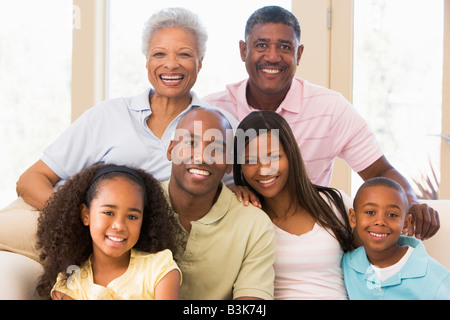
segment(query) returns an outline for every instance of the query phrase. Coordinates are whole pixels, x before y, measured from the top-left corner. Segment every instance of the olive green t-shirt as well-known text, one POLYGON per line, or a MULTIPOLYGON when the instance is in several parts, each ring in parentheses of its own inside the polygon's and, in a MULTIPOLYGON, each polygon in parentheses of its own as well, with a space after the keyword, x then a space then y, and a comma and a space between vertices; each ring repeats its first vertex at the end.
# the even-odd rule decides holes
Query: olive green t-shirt
MULTIPOLYGON (((190 233, 183 230, 184 243, 175 254, 175 259, 182 272, 183 280, 180 291, 180 298, 191 300, 218 300, 235 299, 241 297, 255 297, 268 300, 273 299, 274 281, 274 261, 275 245, 273 225, 268 216, 260 209, 251 205, 245 206, 239 201, 231 190, 222 184, 220 195, 209 212, 201 219, 191 222, 192 227, 190 233)), ((167 196, 169 181, 162 184, 167 196)))

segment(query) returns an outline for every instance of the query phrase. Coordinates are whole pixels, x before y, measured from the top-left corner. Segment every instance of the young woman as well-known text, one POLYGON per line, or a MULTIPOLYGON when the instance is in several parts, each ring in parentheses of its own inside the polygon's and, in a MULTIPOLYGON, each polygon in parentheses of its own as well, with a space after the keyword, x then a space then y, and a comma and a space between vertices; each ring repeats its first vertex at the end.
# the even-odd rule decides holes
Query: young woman
POLYGON ((335 189, 313 185, 308 178, 298 146, 289 126, 283 117, 272 111, 254 111, 241 121, 236 134, 234 156, 234 177, 236 185, 246 186, 259 197, 262 207, 274 224, 277 247, 275 266, 275 299, 347 299, 341 267, 341 260, 344 252, 352 249, 353 239, 342 194, 335 189))

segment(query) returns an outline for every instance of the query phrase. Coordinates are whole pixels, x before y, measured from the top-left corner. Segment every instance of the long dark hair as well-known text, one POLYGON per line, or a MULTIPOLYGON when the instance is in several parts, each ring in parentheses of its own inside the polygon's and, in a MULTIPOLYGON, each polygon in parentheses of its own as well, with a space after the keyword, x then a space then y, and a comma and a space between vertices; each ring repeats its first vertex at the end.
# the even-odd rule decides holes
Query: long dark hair
MULTIPOLYGON (((255 190, 250 185, 246 180, 242 171, 242 152, 245 152, 245 148, 238 148, 240 136, 249 130, 254 129, 257 136, 262 132, 268 133, 272 130, 278 130, 279 138, 279 142, 284 148, 289 164, 289 173, 287 183, 290 194, 293 201, 297 201, 300 206, 307 210, 321 227, 331 230, 345 252, 353 249, 352 243, 353 238, 345 206, 340 192, 333 188, 326 187, 313 184, 308 177, 306 169, 298 145, 290 127, 286 120, 281 116, 275 112, 269 111, 254 111, 244 118, 238 127, 234 147, 234 157, 233 172, 235 184, 238 185, 246 186, 258 196, 264 208, 264 198, 255 190), (338 218, 331 207, 324 199, 321 194, 325 195, 330 202, 334 204, 343 218, 342 220, 338 218)), ((245 136, 245 144, 248 144, 251 137, 245 136)))
MULTIPOLYGON (((66 181, 64 185, 53 194, 44 208, 38 220, 37 241, 37 248, 41 250, 40 259, 44 267, 44 272, 37 285, 37 292, 42 296, 48 298, 59 273, 65 274, 71 265, 81 266, 89 257, 93 249, 89 228, 82 223, 81 216, 81 207, 84 203, 88 208, 92 199, 96 197, 101 182, 118 176, 126 178, 140 186, 143 194, 144 202, 143 220, 139 239, 134 248, 145 252, 154 253, 165 249, 176 250, 177 223, 158 181, 151 175, 140 169, 131 168, 138 176, 136 177, 127 173, 114 171, 107 173, 92 181, 94 176, 99 170, 112 165, 97 164, 83 170, 66 181)), ((67 278, 72 274, 66 274, 67 278)))

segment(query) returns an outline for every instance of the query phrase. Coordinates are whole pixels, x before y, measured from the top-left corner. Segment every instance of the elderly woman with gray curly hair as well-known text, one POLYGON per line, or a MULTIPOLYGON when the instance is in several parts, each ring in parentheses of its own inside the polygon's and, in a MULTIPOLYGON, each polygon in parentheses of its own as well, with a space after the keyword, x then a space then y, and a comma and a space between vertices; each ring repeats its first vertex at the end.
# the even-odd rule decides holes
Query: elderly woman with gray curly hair
MULTIPOLYGON (((206 102, 199 99, 191 90, 196 82, 206 50, 207 32, 196 15, 184 8, 167 8, 156 13, 146 22, 142 35, 142 49, 146 59, 146 66, 151 87, 137 96, 117 98, 105 101, 85 111, 58 139, 45 149, 42 157, 22 174, 17 184, 18 199, 0 214, 0 249, 20 253, 38 261, 38 257, 34 242, 29 240, 35 232, 36 219, 57 186, 86 167, 99 162, 133 166, 149 172, 159 181, 169 180, 171 164, 167 157, 167 149, 178 122, 187 111, 198 106, 209 106, 206 102)), ((236 128, 238 121, 230 114, 220 110, 236 128)), ((225 183, 232 184, 233 179, 230 175, 225 183)))

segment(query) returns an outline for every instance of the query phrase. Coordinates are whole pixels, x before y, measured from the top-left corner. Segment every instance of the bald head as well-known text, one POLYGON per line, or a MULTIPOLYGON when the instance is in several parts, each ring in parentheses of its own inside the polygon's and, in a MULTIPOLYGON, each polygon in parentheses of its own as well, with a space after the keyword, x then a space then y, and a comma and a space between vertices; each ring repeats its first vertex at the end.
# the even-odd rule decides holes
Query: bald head
POLYGON ((210 164, 214 163, 219 164, 232 164, 232 158, 231 154, 233 143, 233 129, 227 118, 219 111, 211 108, 203 107, 199 107, 188 111, 179 122, 171 143, 173 146, 170 151, 173 152, 168 157, 174 164, 187 163, 200 163, 210 164), (231 145, 230 146, 227 153, 227 145, 231 145), (189 148, 191 152, 187 152, 189 148))
POLYGON ((172 169, 169 187, 173 196, 178 192, 197 197, 202 197, 206 195, 214 197, 219 187, 221 181, 225 173, 230 173, 232 168, 232 157, 227 150, 227 145, 230 144, 228 150, 232 150, 233 140, 233 132, 232 127, 226 117, 221 112, 211 109, 202 107, 193 109, 187 113, 180 121, 175 132, 174 137, 169 146, 167 156, 172 163, 172 169))
POLYGON ((214 129, 223 130, 232 129, 231 125, 227 118, 218 110, 206 107, 199 107, 193 109, 186 113, 184 117, 179 121, 177 128, 185 128, 189 123, 193 123, 196 121, 201 121, 203 129, 214 129))

